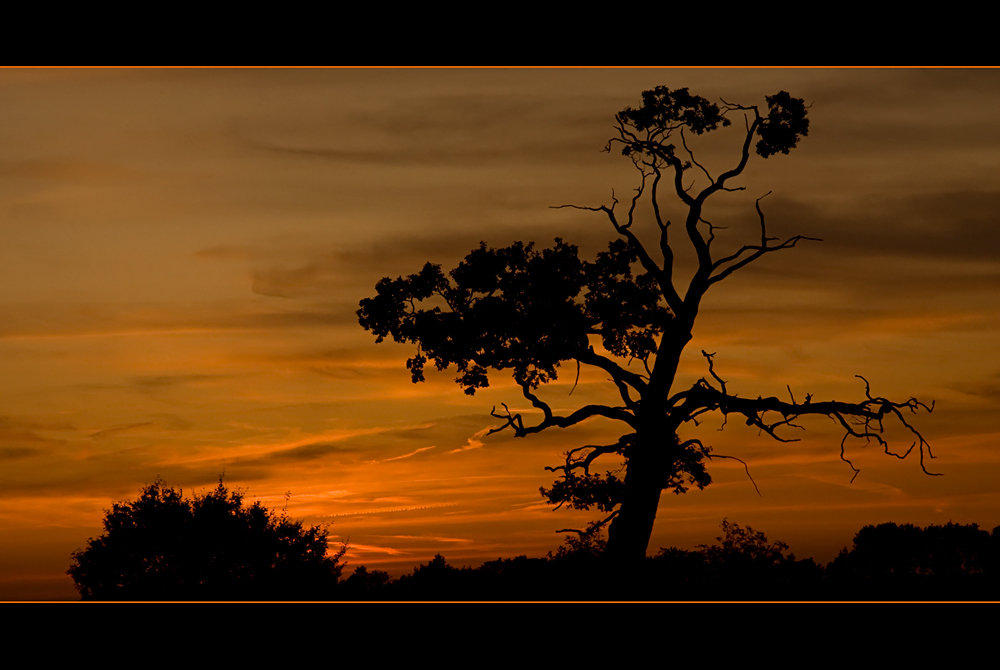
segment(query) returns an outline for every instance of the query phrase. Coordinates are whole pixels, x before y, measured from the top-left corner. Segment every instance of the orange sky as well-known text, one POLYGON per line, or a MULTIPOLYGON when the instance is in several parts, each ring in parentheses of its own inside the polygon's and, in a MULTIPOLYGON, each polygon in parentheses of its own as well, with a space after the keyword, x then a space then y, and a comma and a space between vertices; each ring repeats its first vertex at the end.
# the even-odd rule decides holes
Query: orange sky
MULTIPOLYGON (((779 444, 738 423, 711 417, 687 433, 747 462, 763 496, 758 496, 739 463, 715 461, 707 490, 663 497, 650 549, 711 543, 724 516, 786 542, 797 555, 830 561, 862 524, 883 522, 1000 524, 1000 471, 994 403, 1000 396, 1000 235, 996 233, 1000 198, 1000 70, 455 70, 0 70, 0 287, 0 462, 0 599, 77 597, 66 571, 71 552, 99 533, 103 510, 159 477, 189 492, 210 489, 222 471, 228 483, 279 507, 311 523, 328 523, 331 539, 350 541, 349 563, 402 572, 440 552, 457 566, 556 549, 556 528, 584 525, 593 515, 550 509, 538 494, 564 450, 619 436, 601 420, 516 441, 508 433, 486 437, 492 405, 526 403, 508 378, 494 374, 491 388, 468 398, 446 372, 414 387, 403 364, 412 347, 381 344, 358 326, 355 310, 382 276, 414 273, 428 260, 451 267, 482 240, 497 246, 564 237, 589 258, 614 235, 600 215, 550 205, 602 205, 636 187, 630 161, 601 151, 613 132, 613 115, 653 86, 685 87, 712 100, 764 105, 764 96, 784 89, 810 104, 811 132, 789 156, 752 159, 740 183, 748 190, 717 199, 710 212, 721 246, 736 248, 758 233, 753 201, 764 193, 770 233, 824 238, 763 259, 710 291, 681 369, 685 386, 707 373, 700 350, 716 351, 716 370, 742 395, 787 395, 860 401, 864 374, 876 395, 937 401, 935 413, 912 417, 939 457, 927 466, 944 477, 926 477, 914 457, 903 462, 848 441, 858 479, 839 458, 840 431, 826 418, 806 419, 801 443, 779 444)), ((574 369, 542 391, 555 410, 613 397, 603 376, 585 370, 571 399, 574 369)), ((709 169, 730 166, 741 142, 738 129, 692 146, 709 169)), ((893 433, 894 446, 908 447, 906 434, 893 433)), ((647 211, 636 224, 653 227, 647 211)))

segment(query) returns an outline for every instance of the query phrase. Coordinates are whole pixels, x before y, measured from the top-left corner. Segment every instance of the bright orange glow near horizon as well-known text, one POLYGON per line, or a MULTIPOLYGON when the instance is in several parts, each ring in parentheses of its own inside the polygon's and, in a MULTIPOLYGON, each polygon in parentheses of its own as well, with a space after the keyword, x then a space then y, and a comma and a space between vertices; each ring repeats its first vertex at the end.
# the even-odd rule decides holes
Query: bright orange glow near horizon
MULTIPOLYGON (((359 564, 401 574, 441 553, 455 566, 555 550, 563 540, 556 529, 583 526, 599 514, 552 509, 538 494, 568 448, 615 442, 621 430, 601 419, 520 439, 498 432, 491 407, 533 412, 509 376, 491 373, 491 387, 466 397, 450 372, 427 371, 427 382, 414 386, 404 365, 414 348, 375 340, 357 324, 356 309, 381 277, 414 274, 429 260, 449 269, 482 240, 495 247, 528 240, 543 248, 560 236, 590 259, 616 235, 602 215, 552 205, 598 206, 637 187, 630 160, 601 150, 612 135, 614 114, 658 84, 750 105, 782 89, 809 103, 810 133, 790 155, 751 160, 735 191, 710 204, 718 248, 734 249, 760 235, 753 200, 763 195, 770 235, 823 238, 761 259, 708 292, 680 369, 678 389, 707 374, 703 348, 735 394, 859 401, 866 377, 875 396, 936 402, 934 413, 909 416, 936 456, 922 473, 916 453, 901 461, 855 439, 844 445, 860 476, 839 458, 842 429, 824 417, 803 418, 799 442, 779 443, 740 422, 709 415, 683 433, 747 462, 760 496, 739 461, 712 461, 713 485, 678 496, 663 494, 650 549, 712 543, 723 517, 786 542, 797 556, 829 562, 865 523, 1000 525, 1000 427, 995 408, 1000 392, 1000 123, 1000 70, 828 69, 399 69, 0 69, 0 229, 3 233, 0 405, 0 599, 77 599, 67 570, 72 552, 100 533, 103 511, 159 477, 189 493, 209 490, 219 478, 280 510, 309 524, 327 524, 332 541, 349 541, 347 575, 359 564)), ((577 370, 568 368, 540 393, 559 411, 616 398, 604 375, 585 368, 570 398, 577 370)), ((701 162, 715 172, 730 166, 739 149, 739 130, 688 139, 701 162)), ((649 207, 638 213, 636 234, 656 241, 649 207)), ((693 257, 678 240, 678 284, 690 275, 693 257)), ((913 436, 894 428, 889 445, 905 452, 913 436)))

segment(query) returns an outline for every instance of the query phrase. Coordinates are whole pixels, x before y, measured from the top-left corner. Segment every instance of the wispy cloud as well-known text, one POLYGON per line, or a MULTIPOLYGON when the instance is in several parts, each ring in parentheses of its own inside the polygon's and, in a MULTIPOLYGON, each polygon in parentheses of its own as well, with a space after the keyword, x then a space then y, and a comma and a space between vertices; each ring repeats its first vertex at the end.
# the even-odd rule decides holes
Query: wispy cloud
POLYGON ((154 422, 150 421, 128 424, 124 424, 113 426, 93 432, 89 436, 93 439, 98 439, 112 435, 135 431, 138 429, 152 426, 154 422))
POLYGON ((492 428, 484 428, 468 438, 466 444, 447 453, 457 453, 480 448, 484 446, 482 438, 489 434, 492 428))
POLYGON ((352 543, 348 542, 349 546, 347 556, 350 557, 359 554, 376 554, 399 555, 405 555, 409 553, 392 547, 352 543))
POLYGON ((437 504, 414 506, 376 509, 360 511, 333 513, 325 516, 332 517, 347 517, 371 515, 382 514, 390 514, 440 508, 456 506, 456 503, 441 503, 437 504))
POLYGON ((379 461, 371 461, 372 463, 383 462, 395 461, 412 457, 423 452, 430 450, 435 448, 435 446, 425 447, 419 448, 409 453, 394 457, 382 459, 379 461))

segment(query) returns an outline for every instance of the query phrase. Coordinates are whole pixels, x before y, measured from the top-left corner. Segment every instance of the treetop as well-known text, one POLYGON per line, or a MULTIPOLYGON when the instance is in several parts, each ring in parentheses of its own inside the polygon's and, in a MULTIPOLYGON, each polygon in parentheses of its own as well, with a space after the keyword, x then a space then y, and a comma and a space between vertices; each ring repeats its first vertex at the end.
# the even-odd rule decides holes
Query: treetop
POLYGON ((675 155, 675 145, 665 142, 676 131, 680 131, 683 139, 684 128, 697 135, 731 125, 727 114, 736 111, 753 112, 755 118, 749 122, 750 134, 760 138, 755 147, 757 155, 767 158, 777 153, 788 154, 797 144, 799 138, 808 135, 809 122, 804 101, 784 91, 765 97, 769 113, 762 117, 756 106, 745 106, 723 102, 722 108, 700 96, 690 94, 687 88, 672 90, 663 86, 642 92, 642 106, 638 108, 627 107, 616 115, 620 137, 611 141, 623 143, 622 155, 645 154, 686 169, 691 165, 690 161, 681 162, 675 155))

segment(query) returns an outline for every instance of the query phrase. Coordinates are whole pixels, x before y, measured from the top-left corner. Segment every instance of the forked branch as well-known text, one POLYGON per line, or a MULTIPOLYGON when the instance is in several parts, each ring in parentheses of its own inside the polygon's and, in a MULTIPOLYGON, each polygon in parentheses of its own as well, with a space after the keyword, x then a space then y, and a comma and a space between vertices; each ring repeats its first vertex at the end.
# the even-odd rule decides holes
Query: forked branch
POLYGON ((822 239, 799 235, 789 238, 777 245, 769 245, 780 238, 767 236, 765 217, 760 207, 760 201, 771 193, 769 192, 756 200, 755 205, 760 222, 761 236, 759 245, 745 245, 732 255, 717 260, 712 263, 707 284, 710 285, 721 281, 736 271, 756 260, 765 254, 794 247, 800 240, 818 241, 822 239))
POLYGON ((571 476, 572 471, 576 469, 582 469, 585 476, 590 477, 589 467, 598 457, 612 453, 623 455, 626 448, 632 444, 635 434, 628 434, 620 438, 614 445, 588 445, 572 449, 565 454, 565 464, 557 466, 546 466, 545 470, 552 472, 561 471, 567 476, 571 476), (578 456, 582 452, 586 452, 584 456, 578 456))
POLYGON ((841 459, 848 463, 857 476, 858 470, 845 456, 844 447, 847 437, 878 441, 886 454, 904 459, 915 449, 919 449, 921 470, 927 475, 938 476, 942 473, 928 472, 924 458, 934 458, 930 445, 916 428, 909 423, 903 412, 933 411, 934 403, 929 406, 913 398, 903 402, 895 402, 883 397, 871 396, 869 381, 858 375, 865 384, 866 400, 856 403, 836 401, 812 402, 812 397, 808 395, 803 403, 781 401, 775 397, 741 398, 728 394, 724 383, 712 366, 712 355, 705 354, 709 361, 711 375, 722 386, 720 390, 703 378, 687 391, 676 395, 676 401, 685 421, 705 412, 718 410, 725 416, 732 414, 743 415, 748 426, 755 426, 776 440, 782 442, 795 442, 798 438, 785 438, 777 432, 784 426, 802 428, 793 422, 800 417, 810 415, 825 415, 838 422, 846 430, 841 445, 841 459), (916 439, 904 453, 892 452, 884 436, 885 431, 884 420, 893 415, 916 439), (778 415, 776 420, 768 418, 769 414, 778 415))
MULTIPOLYGON (((642 184, 638 187, 630 207, 627 220, 624 224, 619 222, 614 210, 618 202, 617 198, 612 196, 613 201, 611 207, 604 205, 597 207, 592 207, 568 204, 564 205, 552 206, 553 209, 566 208, 605 213, 616 232, 629 242, 630 247, 635 251, 642 267, 647 272, 654 278, 670 309, 676 314, 683 309, 683 303, 672 282, 669 272, 664 271, 650 256, 641 242, 630 229, 633 222, 633 215, 637 200, 644 190, 647 173, 640 169, 642 173, 642 184)), ((659 181, 658 172, 653 184, 659 181)), ((665 226, 661 225, 661 231, 665 231, 665 226)))
POLYGON ((593 417, 600 416, 610 419, 622 421, 635 428, 636 422, 634 415, 623 407, 611 407, 603 405, 587 405, 578 409, 567 416, 559 416, 554 414, 549 405, 537 397, 531 390, 529 384, 521 383, 522 393, 532 404, 536 408, 542 410, 544 418, 539 424, 525 426, 520 413, 512 413, 506 404, 502 404, 506 413, 500 414, 494 406, 491 412, 492 417, 506 420, 503 424, 490 430, 488 434, 497 433, 509 427, 514 431, 516 437, 524 437, 530 434, 537 433, 552 427, 559 427, 563 428, 571 426, 593 417))

